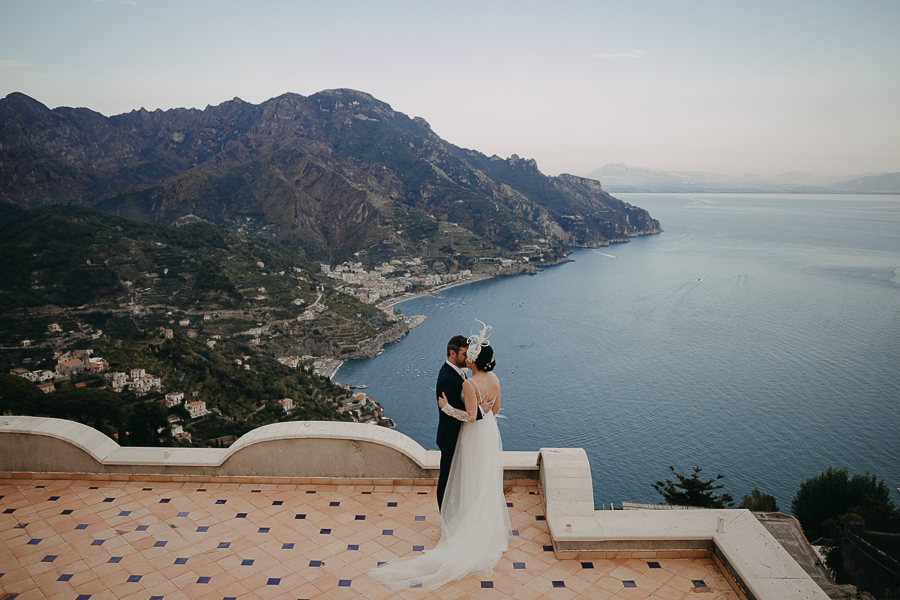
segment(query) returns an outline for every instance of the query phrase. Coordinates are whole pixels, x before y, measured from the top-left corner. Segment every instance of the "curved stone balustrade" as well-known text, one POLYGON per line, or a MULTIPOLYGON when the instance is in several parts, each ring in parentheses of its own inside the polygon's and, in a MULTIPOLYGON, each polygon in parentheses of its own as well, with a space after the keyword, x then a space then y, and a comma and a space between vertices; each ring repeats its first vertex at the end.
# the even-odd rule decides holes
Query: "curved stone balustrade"
MULTIPOLYGON (((52 418, 8 416, 0 420, 0 471, 47 473, 100 473, 270 477, 397 479, 435 479, 439 472, 440 452, 427 450, 403 433, 377 426, 356 423, 312 421, 277 423, 254 429, 226 449, 122 447, 101 432, 76 422, 52 418)), ((537 479, 537 452, 504 452, 506 479, 537 479)))

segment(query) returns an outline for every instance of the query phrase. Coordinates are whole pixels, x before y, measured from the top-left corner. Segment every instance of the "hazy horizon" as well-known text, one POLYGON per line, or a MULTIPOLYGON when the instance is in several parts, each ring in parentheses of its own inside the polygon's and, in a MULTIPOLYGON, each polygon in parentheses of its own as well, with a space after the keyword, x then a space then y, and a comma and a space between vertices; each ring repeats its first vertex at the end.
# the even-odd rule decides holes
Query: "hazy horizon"
POLYGON ((424 117, 438 135, 455 145, 505 157, 534 158, 544 174, 586 174, 609 163, 664 170, 771 176, 796 171, 822 176, 900 172, 900 42, 895 34, 900 4, 884 0, 854 6, 837 2, 758 3, 754 5, 586 2, 493 4, 462 2, 451 7, 408 2, 311 4, 274 1, 255 3, 197 1, 186 4, 151 0, 46 0, 0 6, 0 97, 19 90, 50 107, 85 107, 109 116, 137 109, 200 108, 237 98, 256 104, 289 91, 307 96, 326 89, 349 88, 367 92, 406 115, 424 117))

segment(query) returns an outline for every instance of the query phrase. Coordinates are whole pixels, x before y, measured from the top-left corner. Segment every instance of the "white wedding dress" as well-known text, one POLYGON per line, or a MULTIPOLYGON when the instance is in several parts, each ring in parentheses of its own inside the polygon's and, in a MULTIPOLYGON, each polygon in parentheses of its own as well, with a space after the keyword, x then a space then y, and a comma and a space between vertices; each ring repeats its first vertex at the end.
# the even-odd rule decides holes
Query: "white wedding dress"
POLYGON ((449 475, 441 512, 441 538, 436 547, 417 556, 396 559, 369 572, 372 579, 394 590, 410 589, 428 591, 473 574, 488 578, 493 574, 493 568, 510 545, 511 525, 503 489, 502 443, 495 415, 489 410, 483 419, 462 424, 449 475))

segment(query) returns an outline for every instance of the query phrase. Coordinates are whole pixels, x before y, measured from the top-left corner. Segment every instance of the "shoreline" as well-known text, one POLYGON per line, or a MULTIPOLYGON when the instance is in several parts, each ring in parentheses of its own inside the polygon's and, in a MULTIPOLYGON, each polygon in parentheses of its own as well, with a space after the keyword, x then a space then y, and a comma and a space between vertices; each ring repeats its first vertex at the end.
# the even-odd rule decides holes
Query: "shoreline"
POLYGON ((392 299, 379 307, 384 308, 388 308, 409 300, 426 296, 433 296, 438 292, 450 289, 457 286, 498 277, 500 275, 481 275, 430 288, 425 291, 405 294, 398 298, 392 299))

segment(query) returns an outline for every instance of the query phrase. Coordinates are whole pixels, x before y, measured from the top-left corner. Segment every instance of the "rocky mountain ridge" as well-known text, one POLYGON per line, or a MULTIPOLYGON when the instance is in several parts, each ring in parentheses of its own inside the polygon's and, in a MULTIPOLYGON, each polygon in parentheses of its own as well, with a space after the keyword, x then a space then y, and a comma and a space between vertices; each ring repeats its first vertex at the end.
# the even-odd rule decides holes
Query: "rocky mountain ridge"
POLYGON ((318 260, 340 260, 364 251, 373 261, 405 256, 464 254, 468 251, 503 257, 535 251, 549 263, 561 261, 571 246, 598 246, 662 230, 647 212, 609 196, 597 182, 569 175, 544 177, 534 161, 512 156, 508 160, 457 147, 439 137, 423 118, 409 118, 368 94, 351 90, 327 90, 308 97, 288 93, 254 106, 237 98, 207 109, 137 110, 109 118, 85 108, 49 108, 23 94, 13 93, 0 101, 0 198, 28 207, 59 203, 87 204, 108 212, 159 223, 172 223, 190 215, 234 230, 267 236, 318 260))

